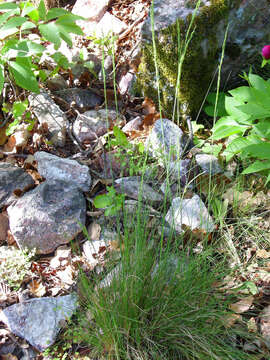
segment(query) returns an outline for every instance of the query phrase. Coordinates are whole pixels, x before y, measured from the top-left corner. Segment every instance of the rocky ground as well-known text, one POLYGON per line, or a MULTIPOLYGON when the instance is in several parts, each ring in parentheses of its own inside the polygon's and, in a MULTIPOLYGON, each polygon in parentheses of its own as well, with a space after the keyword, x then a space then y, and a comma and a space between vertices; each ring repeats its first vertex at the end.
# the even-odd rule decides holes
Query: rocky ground
MULTIPOLYGON (((207 202, 210 193, 220 197, 227 206, 226 234, 241 233, 239 243, 231 241, 232 265, 243 265, 226 284, 227 289, 243 286, 248 295, 234 304, 234 316, 230 320, 231 326, 240 316, 246 317, 251 332, 262 334, 265 341, 246 344, 247 349, 265 348, 267 354, 270 338, 269 279, 270 254, 269 195, 259 178, 249 177, 244 191, 236 189, 237 162, 226 169, 218 158, 195 147, 189 133, 168 119, 162 119, 151 99, 134 97, 132 93, 132 84, 137 66, 137 55, 141 27, 148 14, 150 0, 102 1, 97 4, 79 1, 63 5, 70 10, 89 19, 81 25, 87 35, 95 29, 97 37, 103 35, 104 40, 111 29, 118 37, 116 43, 105 43, 104 72, 102 68, 102 44, 86 37, 75 37, 72 50, 63 45, 61 50, 73 65, 69 71, 63 70, 42 85, 40 94, 21 93, 21 99, 28 99, 32 118, 37 119, 30 131, 27 122, 22 122, 11 136, 5 133, 9 119, 3 116, 0 131, 0 207, 0 309, 0 359, 45 359, 44 350, 54 343, 61 327, 65 328, 67 318, 71 317, 77 307, 76 282, 79 268, 86 272, 105 271, 101 286, 107 286, 117 272, 117 267, 106 275, 106 262, 110 253, 119 258, 119 234, 114 217, 123 206, 131 216, 137 211, 140 199, 151 215, 149 222, 158 236, 162 231, 167 237, 172 228, 179 234, 195 240, 198 252, 206 235, 209 242, 215 240, 224 224, 207 202), (250 227, 260 228, 261 232, 244 232, 248 225, 235 225, 232 217, 239 216, 238 208, 244 209, 243 217, 250 227), (143 151, 147 150, 149 158, 144 168, 143 151), (20 250, 35 249, 27 256, 20 250), (165 200, 165 223, 161 226, 165 200), (261 236, 261 242, 254 241, 257 236, 261 236), (111 47, 116 47, 112 56, 111 47), (238 206, 234 207, 236 196, 238 206)), ((55 64, 44 55, 41 66, 48 71, 53 71, 55 64)), ((197 128, 192 135, 206 140, 210 131, 197 128)), ((13 102, 18 95, 10 89, 3 100, 13 102)), ((78 347, 78 358, 86 359, 87 349, 78 347)))

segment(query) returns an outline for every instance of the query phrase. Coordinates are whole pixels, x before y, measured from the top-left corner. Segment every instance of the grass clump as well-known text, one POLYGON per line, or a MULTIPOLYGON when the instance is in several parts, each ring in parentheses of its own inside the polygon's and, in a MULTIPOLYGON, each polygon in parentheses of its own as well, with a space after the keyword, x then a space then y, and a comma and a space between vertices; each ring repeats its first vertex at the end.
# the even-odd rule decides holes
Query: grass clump
POLYGON ((249 359, 248 355, 239 348, 232 346, 237 336, 241 334, 241 327, 226 328, 226 319, 229 315, 228 307, 232 299, 221 294, 214 285, 226 276, 229 271, 225 261, 216 263, 209 249, 199 254, 187 254, 187 250, 179 250, 181 239, 177 240, 168 239, 157 242, 153 233, 146 229, 146 216, 138 212, 135 226, 124 237, 121 246, 121 261, 114 269, 109 280, 104 284, 89 278, 86 274, 81 273, 80 280, 80 291, 81 307, 75 328, 71 331, 77 342, 86 344, 90 349, 90 356, 100 359, 185 359, 208 359, 249 359))

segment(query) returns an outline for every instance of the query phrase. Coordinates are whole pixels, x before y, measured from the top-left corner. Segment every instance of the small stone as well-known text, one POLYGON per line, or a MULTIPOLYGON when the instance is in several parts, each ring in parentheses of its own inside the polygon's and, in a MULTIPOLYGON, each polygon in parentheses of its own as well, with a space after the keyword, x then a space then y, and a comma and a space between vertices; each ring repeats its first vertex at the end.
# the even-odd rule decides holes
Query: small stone
POLYGON ((145 147, 149 151, 150 155, 158 159, 160 159, 165 167, 168 161, 173 161, 180 160, 183 153, 185 149, 186 143, 186 137, 182 130, 175 124, 171 121, 167 119, 159 119, 155 122, 154 126, 146 140, 145 147))
POLYGON ((49 135, 49 139, 55 146, 59 146, 61 147, 65 145, 66 131, 66 124, 67 120, 65 115, 63 111, 54 102, 51 98, 48 93, 43 91, 39 94, 33 94, 28 97, 30 105, 34 113, 37 117, 40 124, 48 125, 49 135))
POLYGON ((204 173, 210 174, 213 175, 218 174, 223 172, 223 171, 219 164, 218 160, 215 156, 207 154, 196 154, 195 157, 197 163, 200 167, 204 173))
POLYGON ((69 104, 74 103, 74 104, 79 110, 84 111, 91 109, 102 104, 102 98, 90 90, 86 89, 76 88, 67 88, 69 89, 58 90, 60 91, 55 91, 55 94, 61 98, 69 104))
POLYGON ((69 319, 77 308, 77 298, 75 294, 74 294, 53 298, 46 297, 42 298, 36 298, 12 305, 4 309, 0 314, 0 320, 5 324, 6 324, 12 333, 28 341, 32 346, 40 351, 44 351, 48 347, 53 344, 64 320, 69 319))
POLYGON ((116 186, 115 187, 116 191, 119 193, 125 194, 130 197, 137 200, 141 198, 143 201, 154 202, 160 202, 164 199, 163 198, 159 193, 154 190, 147 184, 141 181, 140 177, 133 176, 135 177, 128 177, 120 178, 116 180, 115 181, 116 186))
POLYGON ((193 197, 189 199, 184 199, 180 197, 173 199, 171 206, 165 218, 166 221, 179 233, 185 232, 182 227, 184 225, 188 227, 192 230, 198 229, 210 232, 214 230, 214 225, 213 221, 206 208, 204 204, 198 195, 193 195, 193 197))
POLYGON ((24 191, 29 188, 35 184, 33 178, 27 173, 22 169, 11 164, 7 163, 0 163, 0 207, 10 204, 13 201, 18 199, 13 195, 14 190, 24 191))
POLYGON ((91 181, 91 177, 89 172, 89 168, 85 165, 81 165, 75 160, 61 158, 57 156, 44 152, 36 152, 34 156, 38 163, 38 171, 40 175, 44 177, 48 181, 60 181, 67 182, 69 186, 73 186, 81 190, 86 192, 90 189, 91 181))
POLYGON ((20 249, 35 249, 38 254, 46 254, 52 252, 60 245, 68 243, 79 233, 82 231, 82 227, 85 223, 86 211, 86 204, 84 196, 77 188, 68 186, 66 182, 57 181, 56 183, 50 183, 44 182, 18 199, 15 205, 9 206, 7 210, 9 216, 10 230, 20 249))

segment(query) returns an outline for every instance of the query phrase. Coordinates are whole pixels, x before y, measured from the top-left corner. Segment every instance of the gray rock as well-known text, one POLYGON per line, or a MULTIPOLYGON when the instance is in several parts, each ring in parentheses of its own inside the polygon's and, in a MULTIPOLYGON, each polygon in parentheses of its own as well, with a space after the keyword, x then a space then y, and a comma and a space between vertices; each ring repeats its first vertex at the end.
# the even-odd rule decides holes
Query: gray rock
POLYGON ((114 110, 110 109, 102 109, 98 110, 91 110, 77 116, 73 126, 73 132, 81 142, 88 141, 96 140, 98 137, 103 135, 107 133, 109 129, 112 129, 114 125, 117 126, 123 126, 125 123, 125 118, 114 110))
POLYGON ((41 298, 36 298, 12 305, 4 309, 0 314, 0 320, 7 325, 12 333, 26 340, 34 347, 40 351, 44 351, 48 347, 53 344, 60 329, 63 322, 71 317, 77 307, 77 298, 75 294, 52 298, 47 297, 41 298))
POLYGON ((9 216, 10 228, 11 232, 20 248, 36 249, 37 253, 45 254, 54 251, 58 246, 70 242, 82 230, 81 226, 85 226, 86 204, 83 194, 76 188, 67 186, 67 183, 59 181, 55 183, 49 183, 45 182, 30 191, 18 200, 15 205, 9 206, 7 210, 9 216))
MULTIPOLYGON (((269 0, 259 0, 255 6, 253 0, 240 1, 236 0, 226 1, 201 1, 199 9, 195 16, 195 22, 196 29, 190 42, 182 69, 179 96, 181 111, 197 115, 210 83, 218 65, 227 25, 229 21, 229 27, 224 58, 221 69, 221 88, 226 84, 226 89, 232 89, 240 84, 239 73, 249 70, 250 65, 254 65, 257 71, 262 71, 260 67, 261 61, 261 50, 264 45, 269 43, 269 30, 267 24, 270 14, 269 0)), ((178 54, 177 39, 177 20, 179 20, 180 31, 184 39, 192 15, 195 10, 196 1, 184 0, 155 0, 154 5, 154 26, 157 55, 159 65, 161 106, 166 115, 170 116, 173 112, 177 79, 178 54)), ((145 96, 157 98, 157 90, 152 41, 151 19, 150 12, 142 28, 142 42, 141 46, 142 56, 136 79, 136 88, 145 96)))
POLYGON ((47 85, 49 89, 53 91, 63 89, 68 87, 68 85, 65 79, 59 74, 57 74, 57 75, 53 77, 49 77, 47 80, 47 85))
POLYGON ((213 221, 206 208, 204 204, 198 195, 194 195, 191 199, 184 199, 180 197, 173 199, 170 209, 166 215, 165 219, 176 232, 181 233, 185 230, 181 227, 184 225, 190 228, 191 231, 196 229, 203 230, 207 232, 210 232, 214 230, 214 225, 213 221))
POLYGON ((137 116, 126 124, 122 129, 123 132, 128 132, 133 131, 140 130, 140 126, 141 126, 143 122, 141 117, 139 116, 137 116))
POLYGON ((66 124, 67 120, 65 115, 63 111, 54 102, 51 98, 48 93, 43 91, 39 94, 32 94, 28 97, 29 103, 34 113, 37 117, 40 124, 47 124, 49 132, 49 140, 56 146, 61 146, 61 147, 65 145, 66 131, 66 124))
POLYGON ((78 109, 82 111, 86 111, 98 105, 98 106, 102 104, 102 98, 90 90, 86 89, 76 88, 68 88, 70 89, 65 89, 57 91, 55 91, 55 94, 61 98, 69 104, 74 103, 74 104, 78 109))
POLYGON ((179 160, 185 149, 186 141, 186 137, 182 130, 175 124, 171 121, 167 119, 159 119, 155 122, 154 126, 146 140, 145 145, 146 150, 148 150, 151 156, 160 159, 165 167, 168 161, 172 161, 179 160))
POLYGON ((218 174, 224 172, 219 164, 218 160, 215 156, 206 154, 196 154, 195 157, 197 163, 200 167, 204 173, 213 175, 218 174))
POLYGON ((163 198, 159 193, 154 190, 147 184, 141 181, 140 177, 133 176, 135 177, 126 177, 120 178, 116 180, 115 181, 116 186, 115 187, 116 191, 119 193, 125 194, 130 197, 137 200, 141 197, 142 201, 155 202, 160 202, 164 199, 163 198))
POLYGON ((0 163, 0 207, 8 205, 17 198, 13 195, 13 191, 17 189, 24 191, 35 184, 33 178, 22 169, 12 165, 8 163, 0 163))
POLYGON ((188 184, 190 176, 190 170, 191 162, 188 158, 183 160, 173 161, 168 162, 167 166, 168 166, 169 177, 173 180, 176 181, 181 184, 182 187, 184 187, 188 184))
POLYGON ((61 181, 66 182, 69 186, 73 186, 81 190, 86 192, 90 189, 91 181, 91 177, 89 172, 89 168, 85 165, 81 165, 75 160, 68 159, 59 157, 45 152, 36 152, 34 156, 38 163, 38 170, 39 174, 45 178, 47 182, 56 181, 61 181))

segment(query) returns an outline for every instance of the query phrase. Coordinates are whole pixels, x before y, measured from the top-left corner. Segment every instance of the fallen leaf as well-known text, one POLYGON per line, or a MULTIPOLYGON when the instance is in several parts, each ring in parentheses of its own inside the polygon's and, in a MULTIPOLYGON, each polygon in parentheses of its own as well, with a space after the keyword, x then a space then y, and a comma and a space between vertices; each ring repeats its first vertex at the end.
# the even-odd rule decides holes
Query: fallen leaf
POLYGON ((4 145, 7 140, 8 136, 6 135, 6 131, 8 124, 6 125, 5 126, 0 128, 0 146, 4 145))
POLYGON ((236 313, 240 314, 245 312, 251 308, 254 298, 253 296, 249 296, 249 297, 244 298, 239 301, 235 303, 230 305, 230 309, 236 313))
POLYGON ((98 223, 92 222, 88 227, 87 229, 89 238, 89 240, 94 241, 98 240, 100 239, 101 227, 98 223))
POLYGON ((257 326, 256 321, 254 317, 252 317, 248 320, 247 324, 248 330, 249 332, 253 332, 253 333, 257 332, 257 326))
POLYGON ((270 252, 268 252, 264 249, 259 249, 258 251, 257 249, 256 256, 256 257, 266 259, 270 258, 270 252))
POLYGON ((43 285, 41 281, 33 280, 32 280, 28 287, 29 287, 30 292, 37 297, 41 297, 45 295, 46 291, 46 289, 44 285, 43 285))
POLYGON ((0 242, 6 240, 8 234, 7 234, 9 227, 9 225, 8 216, 6 212, 2 212, 1 214, 0 212, 0 242))
POLYGON ((18 359, 14 354, 13 356, 10 352, 9 354, 3 355, 1 355, 1 360, 18 360, 18 359))
POLYGON ((228 328, 232 327, 235 323, 236 321, 241 320, 242 320, 242 319, 241 315, 237 314, 227 314, 229 315, 225 317, 224 322, 225 327, 228 328))

